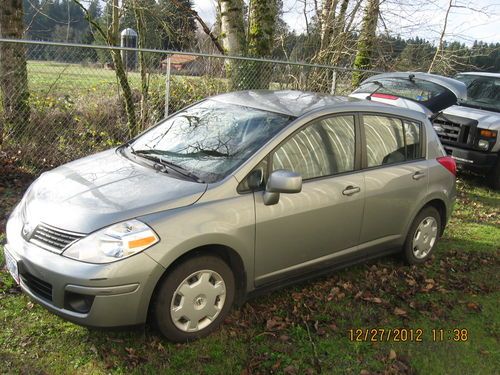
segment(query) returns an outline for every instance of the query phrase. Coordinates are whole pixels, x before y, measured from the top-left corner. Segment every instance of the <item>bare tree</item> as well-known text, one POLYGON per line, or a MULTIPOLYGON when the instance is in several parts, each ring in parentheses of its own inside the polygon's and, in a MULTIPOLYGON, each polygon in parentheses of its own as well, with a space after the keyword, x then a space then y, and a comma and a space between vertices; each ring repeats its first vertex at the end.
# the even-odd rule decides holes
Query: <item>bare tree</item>
MULTIPOLYGON (((127 123, 129 131, 129 137, 133 137, 138 133, 139 129, 136 117, 132 92, 131 87, 127 78, 120 51, 119 49, 112 49, 111 54, 117 79, 119 83, 123 93, 125 104, 125 108, 127 115, 127 123)), ((89 23, 100 35, 105 41, 108 46, 114 47, 119 45, 120 31, 119 33, 120 11, 119 0, 107 0, 108 4, 111 8, 111 18, 106 32, 101 25, 94 19, 92 17, 88 11, 79 0, 73 0, 84 12, 89 23)))
POLYGON ((224 51, 231 55, 243 55, 245 52, 245 46, 246 42, 244 22, 243 11, 243 0, 219 0, 220 7, 221 29, 224 51))
MULTIPOLYGON (((359 37, 356 57, 354 63, 354 68, 359 69, 368 69, 372 67, 372 60, 373 52, 375 49, 376 35, 376 31, 380 10, 380 0, 368 0, 364 15, 362 28, 359 37)), ((352 82, 354 87, 358 86, 360 82, 364 79, 364 74, 360 71, 353 72, 352 82)))
POLYGON ((430 73, 434 67, 439 56, 441 55, 442 58, 444 43, 444 39, 446 32, 448 22, 448 18, 452 7, 453 7, 453 0, 449 0, 448 6, 446 10, 443 27, 441 32, 440 37, 436 51, 434 55, 431 63, 428 69, 429 74, 430 73))
POLYGON ((204 21, 195 10, 184 5, 177 0, 171 0, 174 5, 185 12, 191 14, 198 22, 202 28, 204 32, 210 39, 214 45, 221 54, 225 54, 224 48, 221 45, 218 38, 214 34, 212 31, 204 21))
POLYGON ((148 119, 148 109, 149 87, 149 83, 147 75, 147 68, 145 56, 142 50, 145 46, 146 29, 144 15, 144 5, 141 0, 132 0, 132 6, 136 22, 136 26, 138 33, 138 42, 137 46, 139 50, 138 54, 139 60, 139 66, 141 81, 141 91, 140 114, 140 123, 139 130, 144 130, 146 127, 148 119))
MULTIPOLYGON (((27 67, 24 46, 18 44, 0 43, 0 88, 2 95, 3 112, 2 121, 0 124, 0 146, 3 144, 4 132, 7 131, 15 138, 19 137, 22 133, 23 127, 29 123, 30 114, 28 80, 27 77, 27 67)), ((23 23, 23 0, 0 1, 0 34, 2 38, 22 39, 23 35, 24 26, 23 23)))

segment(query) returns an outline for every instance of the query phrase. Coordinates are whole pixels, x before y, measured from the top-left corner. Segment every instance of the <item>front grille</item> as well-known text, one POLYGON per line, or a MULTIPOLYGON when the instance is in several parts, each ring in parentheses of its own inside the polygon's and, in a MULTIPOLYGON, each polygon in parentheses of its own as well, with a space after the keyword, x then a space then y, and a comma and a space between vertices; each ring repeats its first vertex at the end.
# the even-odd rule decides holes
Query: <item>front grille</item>
POLYGON ((28 289, 36 295, 48 301, 52 301, 52 285, 28 273, 21 273, 20 275, 23 283, 25 284, 28 289))
POLYGON ((448 120, 443 118, 438 118, 434 120, 434 124, 439 125, 444 130, 436 132, 441 140, 441 141, 466 144, 469 143, 470 126, 466 125, 461 125, 448 120))
POLYGON ((75 241, 83 237, 85 234, 80 233, 71 232, 52 227, 46 224, 39 224, 31 236, 29 241, 45 249, 55 252, 60 253, 68 246, 75 241))
POLYGON ((459 116, 441 114, 433 120, 433 126, 443 128, 436 131, 441 142, 445 145, 452 145, 460 147, 472 148, 474 146, 478 122, 479 121, 459 116))

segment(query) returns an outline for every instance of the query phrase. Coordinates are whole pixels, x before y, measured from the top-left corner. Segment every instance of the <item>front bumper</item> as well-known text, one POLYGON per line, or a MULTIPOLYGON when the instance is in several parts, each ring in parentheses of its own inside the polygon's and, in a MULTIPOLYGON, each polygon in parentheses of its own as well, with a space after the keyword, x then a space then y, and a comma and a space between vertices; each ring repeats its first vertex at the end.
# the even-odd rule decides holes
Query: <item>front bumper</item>
POLYGON ((7 223, 7 243, 5 248, 17 261, 21 289, 35 301, 54 313, 72 322, 86 326, 101 327, 125 326, 145 323, 151 296, 157 283, 165 269, 143 252, 129 258, 112 263, 99 265, 76 261, 40 248, 24 240, 21 235, 22 224, 16 209, 7 223))
POLYGON ((455 147, 446 145, 443 145, 448 155, 452 156, 455 160, 459 168, 467 169, 481 173, 485 173, 489 171, 495 164, 498 159, 498 153, 491 153, 465 149, 455 147))

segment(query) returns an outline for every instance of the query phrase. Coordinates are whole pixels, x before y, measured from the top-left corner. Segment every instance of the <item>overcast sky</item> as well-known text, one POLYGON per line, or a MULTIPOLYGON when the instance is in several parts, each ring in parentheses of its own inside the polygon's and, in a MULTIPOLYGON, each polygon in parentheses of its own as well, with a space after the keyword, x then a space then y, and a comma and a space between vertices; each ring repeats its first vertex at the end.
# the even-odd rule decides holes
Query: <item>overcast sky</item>
MULTIPOLYGON (((448 0, 429 0, 423 7, 419 1, 418 6, 410 5, 416 1, 408 0, 382 0, 383 13, 387 27, 392 35, 400 35, 405 38, 413 36, 419 36, 434 42, 438 40, 444 20, 448 0)), ((475 40, 482 40, 488 42, 500 42, 500 0, 454 0, 454 3, 460 6, 451 10, 446 35, 446 40, 457 40, 470 45, 475 40)), ((302 32, 305 28, 305 21, 303 11, 303 1, 297 0, 283 0, 284 6, 284 18, 292 30, 302 32)), ((195 8, 206 22, 212 24, 215 19, 215 0, 194 0, 195 8)), ((312 8, 307 10, 311 17, 314 13, 312 8)))

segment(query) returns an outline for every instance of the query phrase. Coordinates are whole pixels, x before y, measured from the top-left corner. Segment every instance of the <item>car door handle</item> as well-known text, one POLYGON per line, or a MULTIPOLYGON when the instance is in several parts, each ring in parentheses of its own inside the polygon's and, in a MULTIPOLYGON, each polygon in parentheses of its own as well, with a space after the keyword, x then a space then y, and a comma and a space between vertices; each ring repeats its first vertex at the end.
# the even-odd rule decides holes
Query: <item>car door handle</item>
POLYGON ((425 173, 421 171, 418 171, 414 173, 412 177, 414 180, 418 180, 425 177, 426 175, 425 173))
POLYGON ((343 195, 350 196, 354 194, 359 193, 361 189, 360 188, 360 187, 349 185, 351 186, 347 186, 342 192, 343 195))

